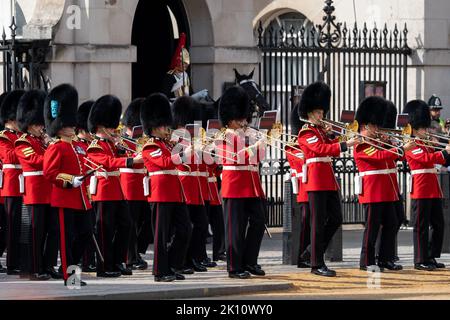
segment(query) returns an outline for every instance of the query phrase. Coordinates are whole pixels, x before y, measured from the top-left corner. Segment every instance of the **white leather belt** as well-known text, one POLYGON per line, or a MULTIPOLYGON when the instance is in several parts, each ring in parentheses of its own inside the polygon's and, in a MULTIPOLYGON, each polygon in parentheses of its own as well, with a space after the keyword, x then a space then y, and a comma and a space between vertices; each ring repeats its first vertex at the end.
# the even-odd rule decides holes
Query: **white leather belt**
POLYGON ((32 172, 23 172, 23 176, 25 177, 38 176, 42 176, 44 175, 43 171, 36 171, 32 172))
POLYGON ((255 166, 224 166, 223 169, 223 171, 246 171, 259 172, 259 168, 255 166))
POLYGON ((301 172, 302 173, 297 173, 296 176, 298 178, 302 178, 303 177, 303 173, 301 172))
POLYGON ((148 175, 149 177, 161 175, 178 175, 178 171, 176 170, 163 170, 159 171, 149 172, 148 175))
POLYGON ((146 172, 146 170, 144 169, 138 169, 124 168, 120 168, 119 171, 121 173, 139 174, 145 174, 146 172))
POLYGON ((413 170, 411 171, 411 175, 425 174, 429 173, 432 174, 436 174, 438 173, 437 169, 433 168, 434 169, 425 169, 413 170))
POLYGON ((21 165, 7 164, 3 164, 3 169, 12 169, 21 170, 22 168, 22 166, 21 165))
POLYGON ((96 171, 95 176, 100 177, 118 177, 120 176, 120 172, 118 171, 114 171, 112 172, 97 172, 96 171))
POLYGON ((332 162, 332 158, 330 157, 319 157, 317 158, 311 158, 306 160, 306 164, 316 163, 321 162, 326 163, 330 163, 332 162))
POLYGON ((208 182, 214 183, 217 182, 217 177, 209 177, 208 180, 208 182))
POLYGON ((374 170, 362 172, 361 171, 358 175, 361 177, 373 175, 381 175, 392 174, 397 173, 397 169, 383 169, 381 170, 374 170))
POLYGON ((209 176, 208 172, 200 172, 196 171, 192 172, 180 171, 178 173, 179 176, 185 176, 202 177, 207 177, 209 176))

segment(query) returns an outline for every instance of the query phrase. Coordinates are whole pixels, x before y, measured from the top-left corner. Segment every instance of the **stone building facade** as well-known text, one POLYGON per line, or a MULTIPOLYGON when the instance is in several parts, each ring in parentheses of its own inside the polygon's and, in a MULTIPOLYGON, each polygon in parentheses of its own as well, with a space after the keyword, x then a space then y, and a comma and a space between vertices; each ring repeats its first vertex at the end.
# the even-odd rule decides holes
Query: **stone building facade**
MULTIPOLYGON (((115 94, 126 104, 134 97, 155 90, 168 64, 179 32, 187 32, 192 64, 191 74, 194 90, 207 89, 215 99, 221 95, 224 82, 234 81, 233 67, 245 72, 256 67, 261 57, 256 47, 256 29, 260 20, 266 25, 283 14, 291 12, 301 13, 310 23, 321 24, 324 3, 320 0, 115 0, 1 0, 0 5, 0 24, 9 25, 11 13, 17 17, 19 35, 29 39, 52 39, 52 49, 48 56, 49 66, 46 72, 53 86, 63 82, 74 83, 79 90, 81 101, 109 93, 115 94)), ((413 50, 408 70, 408 98, 419 98, 426 99, 434 93, 439 95, 445 105, 449 106, 442 114, 450 118, 450 0, 334 0, 336 20, 343 22, 383 26, 386 22, 390 28, 396 23, 401 26, 407 23, 409 31, 409 45, 413 50)))

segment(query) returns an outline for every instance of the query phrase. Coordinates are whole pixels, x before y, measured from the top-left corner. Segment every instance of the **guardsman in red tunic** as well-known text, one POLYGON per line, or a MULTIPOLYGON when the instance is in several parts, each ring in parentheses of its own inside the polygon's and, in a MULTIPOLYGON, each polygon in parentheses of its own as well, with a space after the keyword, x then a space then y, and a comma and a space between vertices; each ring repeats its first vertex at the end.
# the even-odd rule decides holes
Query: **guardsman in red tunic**
MULTIPOLYGON (((181 272, 183 268, 192 230, 189 214, 185 202, 184 190, 178 175, 178 171, 175 163, 180 163, 184 154, 173 149, 173 145, 169 142, 170 136, 169 132, 173 122, 169 100, 163 94, 153 94, 146 99, 141 108, 141 118, 145 134, 151 137, 142 150, 142 154, 148 173, 147 183, 145 189, 148 200, 152 205, 152 212, 154 224, 154 252, 153 273, 155 277, 155 281, 168 282, 183 278, 181 272), (171 231, 174 227, 175 233, 171 245, 167 245, 172 237, 171 231)), ((188 148, 184 152, 190 157, 188 148)))
POLYGON ((91 177, 90 190, 97 217, 97 227, 98 243, 105 261, 97 264, 97 277, 113 277, 119 275, 132 275, 132 270, 126 266, 126 261, 129 245, 131 230, 131 218, 124 197, 120 183, 120 168, 136 169, 143 162, 141 154, 133 157, 126 157, 124 148, 120 147, 121 142, 116 133, 122 111, 122 105, 119 99, 109 94, 98 99, 92 107, 88 120, 88 127, 90 132, 96 135, 96 139, 92 142, 87 151, 89 159, 98 165, 102 165, 105 172, 100 172, 91 177))
POLYGON ((394 263, 395 249, 395 240, 398 224, 395 203, 399 200, 399 196, 397 179, 392 179, 397 170, 391 168, 393 163, 403 156, 405 150, 414 147, 414 143, 408 143, 402 148, 391 147, 375 141, 382 125, 387 108, 387 103, 384 98, 372 96, 364 99, 358 108, 356 115, 361 135, 369 139, 359 144, 354 148, 354 156, 359 172, 355 179, 355 186, 356 192, 359 196, 359 201, 363 206, 366 218, 366 222, 360 259, 360 270, 366 270, 376 264, 375 257, 375 246, 380 228, 382 226, 380 241, 380 247, 378 255, 378 266, 381 271, 385 268, 391 270, 401 270, 402 266, 394 263))
MULTIPOLYGON (((3 176, 1 157, 0 160, 0 256, 1 258, 6 248, 7 240, 7 225, 6 221, 7 221, 5 209, 4 204, 4 199, 1 193, 2 192, 3 176)), ((0 95, 0 107, 1 109, 1 105, 4 98, 8 93, 6 92, 0 95)), ((6 273, 6 268, 3 267, 1 263, 0 264, 0 274, 2 273, 6 273)), ((0 121, 0 131, 4 131, 4 126, 0 121)))
MULTIPOLYGON (((206 246, 206 238, 208 230, 208 222, 206 204, 209 199, 209 195, 207 183, 207 176, 206 167, 202 164, 203 160, 201 151, 197 150, 185 163, 180 163, 177 167, 186 198, 186 202, 190 218, 193 228, 189 247, 186 258, 186 269, 192 269, 197 272, 206 272, 207 268, 201 264, 206 246)), ((195 137, 191 136, 197 133, 185 131, 185 126, 189 124, 193 124, 195 120, 195 102, 192 97, 185 96, 179 98, 175 101, 173 106, 174 122, 174 128, 177 129, 175 135, 179 135, 181 139, 180 144, 188 146, 192 144, 195 137)))
POLYGON ((22 192, 19 178, 22 173, 22 168, 15 152, 14 142, 23 134, 19 132, 16 119, 17 108, 20 98, 25 92, 21 90, 15 90, 6 95, 1 106, 0 115, 0 121, 5 128, 0 134, 0 159, 3 165, 2 170, 3 174, 2 179, 2 195, 4 198, 7 221, 7 257, 6 262, 8 275, 18 275, 21 261, 20 256, 20 245, 19 241, 21 230, 22 204, 22 192))
POLYGON ((30 268, 32 280, 47 280, 51 278, 61 279, 61 275, 55 272, 54 267, 57 263, 58 245, 58 220, 57 213, 51 209, 51 199, 52 185, 44 176, 43 168, 44 156, 48 141, 45 141, 43 134, 45 125, 43 109, 46 96, 46 92, 36 90, 32 90, 25 93, 22 97, 19 102, 17 113, 17 121, 20 131, 25 133, 15 142, 16 154, 22 166, 23 173, 21 178, 24 180, 24 186, 23 201, 29 213, 31 220, 31 247, 30 268))
POLYGON ((409 114, 409 122, 413 129, 413 134, 416 138, 417 147, 405 153, 411 172, 411 176, 412 182, 409 183, 411 203, 411 214, 413 226, 414 259, 415 269, 422 270, 431 271, 437 268, 445 268, 445 265, 436 261, 440 256, 442 247, 444 232, 444 228, 443 205, 442 201, 443 195, 439 183, 437 173, 436 164, 442 165, 446 162, 450 150, 450 146, 447 145, 445 149, 441 151, 435 151, 431 142, 429 145, 418 139, 427 139, 427 129, 431 124, 431 119, 428 105, 423 100, 414 100, 407 103, 403 112, 409 114))
MULTIPOLYGON (((86 172, 84 165, 84 159, 86 155, 81 148, 75 148, 73 141, 75 137, 76 118, 78 103, 78 94, 75 88, 68 84, 63 84, 54 88, 47 97, 44 107, 44 115, 46 126, 46 131, 49 136, 57 139, 49 145, 44 155, 44 176, 52 183, 51 206, 57 210, 59 219, 61 261, 65 285, 69 277, 68 267, 77 265, 80 261, 86 246, 92 235, 92 226, 88 212, 91 208, 87 191, 83 184, 83 176, 86 172)), ((82 280, 80 285, 86 285, 82 280)))
MULTIPOLYGON (((309 259, 302 259, 309 254, 308 253, 310 242, 310 213, 308 201, 308 195, 302 181, 303 174, 304 156, 297 142, 297 136, 292 143, 285 145, 286 157, 291 169, 291 180, 294 194, 296 195, 296 199, 299 209, 299 215, 298 220, 300 221, 299 228, 299 235, 298 233, 299 241, 297 267, 300 268, 309 268, 311 267, 309 259)), ((298 136, 299 130, 303 125, 298 116, 298 103, 293 109, 291 115, 291 130, 292 134, 298 136)), ((293 213, 298 214, 295 210, 293 213)))
MULTIPOLYGON (((139 237, 144 237, 148 239, 151 237, 151 217, 150 208, 144 193, 143 180, 146 175, 146 170, 143 163, 133 168, 120 167, 120 178, 122 190, 130 212, 132 227, 127 259, 127 265, 131 268, 137 270, 143 270, 147 269, 148 265, 142 258, 138 249, 138 241, 139 237)), ((131 157, 137 153, 136 143, 132 143, 133 137, 133 128, 141 126, 140 113, 141 105, 145 99, 141 98, 133 100, 126 110, 121 121, 126 130, 125 136, 131 141, 124 139, 123 142, 127 149, 126 154, 131 157)), ((149 244, 142 253, 144 254, 149 244)))
POLYGON ((327 268, 324 261, 324 253, 330 241, 342 222, 342 212, 338 185, 332 167, 332 157, 338 157, 340 153, 346 151, 357 142, 357 139, 351 139, 347 142, 340 142, 329 137, 328 128, 324 128, 321 121, 329 111, 331 95, 331 90, 325 83, 317 82, 308 86, 304 91, 300 102, 299 113, 300 118, 307 119, 310 123, 305 125, 299 133, 298 142, 305 156, 305 163, 303 173, 303 183, 308 194, 311 216, 311 272, 317 275, 326 276, 336 276, 335 271, 327 268))
MULTIPOLYGON (((90 111, 95 101, 90 100, 81 104, 78 109, 77 114, 77 123, 76 132, 77 136, 73 143, 74 147, 81 152, 84 152, 87 156, 87 150, 93 139, 92 135, 88 131, 87 123, 90 111)), ((91 273, 96 272, 96 259, 95 244, 93 240, 89 240, 86 246, 86 250, 83 254, 82 261, 82 271, 87 273, 91 273)), ((91 223, 93 230, 94 235, 96 234, 95 230, 96 220, 95 210, 92 208, 87 213, 90 217, 91 223)), ((89 184, 88 183, 89 179, 83 180, 83 187, 89 190, 89 184)), ((84 169, 89 170, 89 167, 84 169)), ((88 192, 90 197, 89 191, 88 192)))
POLYGON ((259 162, 265 154, 265 140, 261 139, 254 143, 254 129, 244 131, 251 108, 248 96, 241 87, 232 87, 222 96, 219 108, 219 116, 222 123, 227 129, 225 133, 225 139, 218 147, 217 152, 223 160, 222 187, 222 195, 224 202, 225 231, 227 254, 227 268, 230 278, 246 279, 250 277, 250 273, 260 276, 266 275, 257 262, 261 243, 265 228, 265 196, 261 184, 259 174, 259 162), (232 162, 229 158, 233 158, 232 162))

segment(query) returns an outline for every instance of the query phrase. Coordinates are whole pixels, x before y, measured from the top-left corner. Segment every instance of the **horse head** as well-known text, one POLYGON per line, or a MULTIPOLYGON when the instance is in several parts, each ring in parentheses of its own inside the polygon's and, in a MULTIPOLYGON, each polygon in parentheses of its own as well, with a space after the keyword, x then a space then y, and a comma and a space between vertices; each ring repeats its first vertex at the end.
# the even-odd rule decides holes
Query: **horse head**
POLYGON ((236 83, 244 89, 247 93, 253 106, 254 106, 254 110, 259 115, 257 116, 262 117, 265 111, 269 111, 271 109, 269 104, 266 100, 262 93, 260 88, 253 78, 255 69, 251 73, 247 75, 241 74, 234 68, 235 75, 235 79, 236 83))

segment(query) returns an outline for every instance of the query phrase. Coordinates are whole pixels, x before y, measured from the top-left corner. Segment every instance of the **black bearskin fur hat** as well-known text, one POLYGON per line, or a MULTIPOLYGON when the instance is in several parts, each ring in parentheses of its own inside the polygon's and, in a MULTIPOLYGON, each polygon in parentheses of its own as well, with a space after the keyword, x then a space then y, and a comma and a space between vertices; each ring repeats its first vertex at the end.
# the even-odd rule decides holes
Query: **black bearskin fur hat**
POLYGON ((99 126, 102 126, 106 128, 117 128, 119 125, 122 112, 122 105, 119 99, 112 95, 106 95, 99 98, 93 105, 89 114, 88 121, 88 130, 92 133, 96 133, 99 126))
POLYGON ((59 130, 65 127, 76 127, 76 119, 78 104, 78 93, 75 87, 69 84, 63 84, 52 89, 45 100, 44 109, 44 115, 47 134, 52 137, 56 136, 59 130))
POLYGON ((409 122, 413 129, 426 128, 431 127, 431 120, 430 109, 428 105, 425 101, 421 100, 412 100, 407 103, 404 109, 403 113, 407 113, 409 116, 409 122))
POLYGON ((20 98, 22 97, 25 92, 24 90, 14 90, 7 94, 3 99, 2 103, 0 107, 0 121, 1 125, 5 125, 8 121, 15 121, 16 119, 17 113, 17 109, 19 102, 20 98))
POLYGON ((329 86, 323 82, 315 82, 306 87, 301 97, 299 109, 298 108, 299 116, 303 119, 308 119, 308 113, 316 109, 322 109, 324 112, 324 117, 329 112, 330 108, 331 94, 331 90, 329 86))
POLYGON ((248 119, 251 115, 252 109, 249 98, 247 94, 243 88, 237 86, 233 86, 226 91, 220 100, 219 107, 219 118, 223 126, 225 127, 233 120, 248 119))
POLYGON ((125 112, 121 121, 122 124, 127 127, 131 128, 142 125, 141 124, 141 120, 140 116, 141 110, 141 106, 145 100, 145 98, 137 98, 131 102, 125 112))
POLYGON ((163 126, 172 126, 173 119, 172 117, 170 101, 168 99, 164 94, 158 93, 154 93, 145 99, 141 107, 141 120, 145 134, 150 135, 153 128, 154 129, 163 126))
POLYGON ((381 97, 376 96, 372 96, 364 99, 360 104, 355 115, 355 119, 360 125, 365 124, 371 124, 376 125, 380 127, 383 125, 384 117, 387 108, 387 104, 385 99, 381 97))
POLYGON ((22 132, 27 132, 29 126, 34 125, 45 125, 44 114, 44 105, 46 97, 46 93, 41 90, 30 90, 23 95, 19 101, 17 109, 17 119, 19 130, 22 132))

